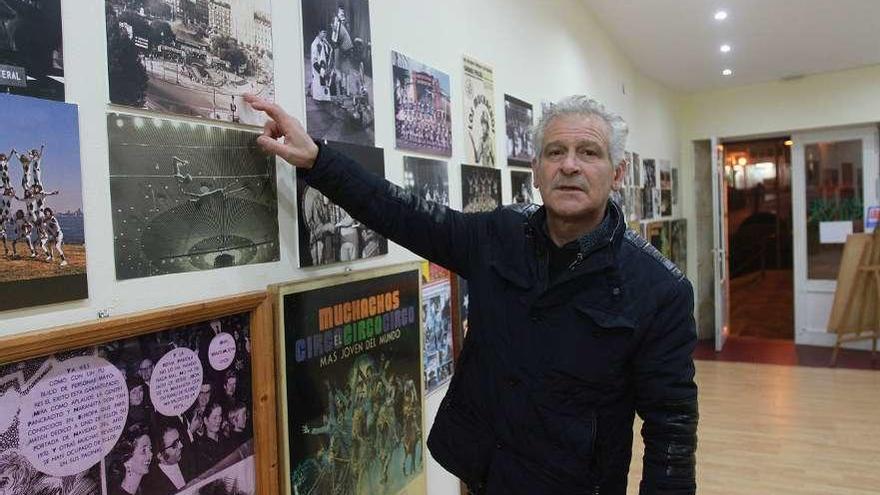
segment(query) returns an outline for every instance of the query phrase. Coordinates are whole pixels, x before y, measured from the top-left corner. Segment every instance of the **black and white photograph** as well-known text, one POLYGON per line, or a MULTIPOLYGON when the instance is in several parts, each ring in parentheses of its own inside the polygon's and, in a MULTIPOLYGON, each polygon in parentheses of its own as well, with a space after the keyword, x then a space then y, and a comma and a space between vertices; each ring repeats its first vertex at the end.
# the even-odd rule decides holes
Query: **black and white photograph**
POLYGON ((656 161, 653 159, 644 158, 642 162, 644 174, 643 186, 647 189, 652 189, 657 187, 656 161))
POLYGON ((306 128, 312 137, 367 146, 375 145, 374 128, 374 104, 370 17, 368 0, 302 0, 302 14, 304 45, 304 84, 306 99, 306 128))
POLYGON ((495 131, 495 109, 493 68, 466 56, 463 59, 463 94, 464 110, 465 162, 469 164, 490 167, 495 167, 497 162, 495 131))
POLYGON ((102 344, 0 365, 0 492, 4 495, 97 495, 205 493, 254 494, 253 481, 235 492, 208 492, 201 489, 219 477, 246 480, 255 479, 250 314, 241 313, 102 344))
POLYGON ((422 286, 422 308, 424 335, 424 349, 423 356, 426 394, 430 394, 451 378, 454 364, 451 295, 451 282, 448 278, 428 284, 422 286))
POLYGON ((394 88, 394 108, 396 147, 400 149, 450 157, 452 153, 451 106, 450 79, 449 75, 395 51, 392 51, 392 73, 394 88))
POLYGON ((530 134, 534 122, 533 105, 510 95, 504 94, 507 159, 508 166, 529 167, 534 157, 535 152, 530 134))
POLYGON ((662 212, 661 195, 661 190, 658 188, 651 189, 652 195, 653 218, 659 218, 662 212))
POLYGON ((438 160, 411 156, 404 156, 404 167, 403 186, 406 191, 417 195, 425 200, 449 206, 448 166, 447 162, 438 160))
POLYGON ((659 188, 662 190, 671 190, 672 186, 671 184, 672 180, 671 173, 671 162, 668 160, 662 159, 657 161, 657 167, 659 179, 659 188))
POLYGON ((677 167, 673 167, 671 170, 671 182, 672 200, 672 204, 673 208, 678 205, 679 185, 679 172, 677 167))
POLYGON ((61 8, 61 0, 0 0, 0 92, 49 99, 59 101, 65 101, 65 92, 61 8))
MULTIPOLYGON (((348 262, 387 254, 388 250, 387 240, 353 218, 344 210, 314 188, 306 185, 303 172, 300 168, 297 172, 297 185, 299 252, 300 267, 320 266, 341 262, 348 262)), ((385 178, 384 165, 384 153, 382 149, 345 143, 331 142, 329 146, 352 158, 372 173, 385 178)))
POLYGON ((632 207, 631 209, 632 215, 631 213, 630 221, 641 221, 644 210, 643 203, 643 189, 641 188, 635 187, 631 189, 632 193, 633 201, 630 203, 632 207))
POLYGON ((4 245, 0 262, 0 311, 88 298, 79 132, 78 107, 72 104, 0 93, 0 122, 5 123, 0 138, 0 241, 4 245))
POLYGON ((110 182, 116 274, 118 280, 278 261, 279 252, 275 158, 264 155, 256 146, 256 133, 206 124, 124 114, 110 113, 107 118, 110 150, 110 182))
POLYGON ((632 184, 636 187, 643 187, 642 172, 642 161, 639 154, 635 152, 632 152, 632 184))
POLYGON ((534 203, 534 195, 535 189, 533 185, 532 172, 530 171, 510 170, 511 192, 511 204, 529 204, 534 203))
POLYGON ((646 220, 653 219, 655 215, 654 214, 654 188, 645 187, 641 189, 642 195, 642 212, 641 219, 646 220))
POLYGON ((674 263, 685 273, 687 269, 687 219, 678 219, 670 222, 671 260, 674 263))
POLYGON ((661 189, 660 192, 660 216, 664 217, 668 217, 672 216, 672 194, 671 190, 661 189))
POLYGON ((274 70, 270 0, 106 0, 105 7, 110 103, 161 112, 262 126, 266 116, 243 102, 242 95, 249 92, 269 101, 274 101, 274 70))
POLYGON ((501 178, 501 173, 499 169, 461 164, 462 211, 466 213, 491 211, 502 205, 501 178))

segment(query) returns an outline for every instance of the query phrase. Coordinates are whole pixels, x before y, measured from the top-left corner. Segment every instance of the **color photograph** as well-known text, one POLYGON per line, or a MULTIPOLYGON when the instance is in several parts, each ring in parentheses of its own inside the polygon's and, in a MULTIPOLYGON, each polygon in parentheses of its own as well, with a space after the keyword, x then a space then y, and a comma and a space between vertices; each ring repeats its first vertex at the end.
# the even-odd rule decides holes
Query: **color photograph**
POLYGON ((439 274, 426 281, 424 277, 421 291, 422 295, 422 326, 424 330, 424 349, 423 356, 426 394, 430 394, 451 378, 454 370, 454 356, 452 310, 452 296, 450 276, 449 271, 431 263, 427 263, 430 271, 439 274))
POLYGON ((396 146, 399 149, 450 157, 452 153, 451 110, 450 95, 450 80, 449 75, 392 50, 392 74, 394 86, 394 107, 396 146))
POLYGON ((62 33, 61 0, 0 0, 0 92, 63 101, 65 97, 65 88, 62 33))
POLYGON ((530 167, 535 152, 530 135, 531 129, 534 123, 533 108, 531 104, 509 95, 505 94, 505 118, 507 153, 507 163, 511 166, 530 167))
MULTIPOLYGON (((300 267, 320 266, 336 263, 353 261, 388 254, 388 244, 386 239, 353 218, 343 209, 332 202, 316 189, 308 185, 303 178, 304 173, 300 168, 297 172, 297 185, 299 252, 300 267)), ((374 174, 384 177, 384 153, 382 149, 345 143, 332 142, 328 145, 350 157, 374 174)))
POLYGON ((275 159, 264 155, 256 146, 256 133, 206 124, 112 113, 107 116, 110 151, 110 182, 116 274, 118 280, 278 261, 279 253, 275 159))
POLYGON ((484 167, 461 164, 462 197, 462 211, 466 213, 491 211, 502 205, 501 190, 501 174, 500 169, 492 169, 484 167))
POLYGON ((425 493, 422 366, 421 353, 419 278, 418 264, 411 264, 409 269, 394 267, 292 284, 279 287, 280 369, 284 382, 282 389, 285 467, 287 494, 397 495, 425 493))
POLYGON ((336 1, 302 0, 302 9, 304 60, 304 84, 306 100, 306 129, 313 138, 370 146, 375 145, 374 128, 374 104, 370 17, 368 0, 340 0, 336 1))
POLYGON ((403 186, 406 191, 417 195, 425 200, 449 206, 448 166, 447 162, 424 158, 409 156, 404 156, 404 171, 403 186))
POLYGON ((81 174, 78 111, 76 105, 0 93, 0 120, 5 123, 0 138, 0 240, 3 244, 3 256, 0 261, 0 310, 13 309, 88 298, 81 174))
POLYGON ((270 0, 107 0, 105 4, 110 103, 165 113, 262 126, 266 115, 253 109, 242 100, 242 94, 250 93, 270 101, 274 100, 274 70, 270 0))
POLYGON ((493 69, 479 62, 466 56, 463 59, 463 88, 465 149, 465 163, 482 166, 491 167, 496 167, 495 131, 495 110, 493 69))

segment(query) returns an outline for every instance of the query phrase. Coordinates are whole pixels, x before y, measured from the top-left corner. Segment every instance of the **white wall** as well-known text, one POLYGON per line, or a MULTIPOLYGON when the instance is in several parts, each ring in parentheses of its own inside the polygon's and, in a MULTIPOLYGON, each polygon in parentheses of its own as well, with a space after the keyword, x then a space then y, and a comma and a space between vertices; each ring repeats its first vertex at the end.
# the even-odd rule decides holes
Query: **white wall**
MULTIPOLYGON (((496 108, 502 109, 505 92, 536 105, 573 93, 588 93, 623 115, 631 125, 630 148, 643 156, 680 161, 675 94, 639 74, 618 50, 580 0, 449 0, 442 2, 416 2, 401 0, 373 0, 371 5, 376 129, 376 145, 386 149, 386 176, 399 184, 402 177, 402 154, 394 149, 390 55, 392 48, 452 75, 453 127, 453 156, 449 162, 452 206, 460 206, 459 162, 464 158, 461 93, 461 56, 466 53, 495 68, 496 108)), ((68 102, 79 103, 89 288, 89 300, 0 313, 0 336, 94 319, 98 310, 109 309, 115 315, 262 289, 270 284, 344 270, 346 266, 304 270, 297 269, 294 189, 289 167, 279 164, 279 211, 282 247, 281 262, 116 282, 114 272, 106 125, 107 78, 103 0, 62 1, 68 102)), ((299 6, 297 0, 272 1, 277 101, 296 116, 304 117, 302 46, 299 6)), ((411 259, 412 255, 393 245, 388 256, 351 265, 354 270, 411 259)), ((439 476, 436 466, 430 465, 430 493, 452 493, 453 484, 439 476)), ((497 118, 497 154, 504 156, 503 109, 497 118)), ((509 174, 504 170, 504 198, 509 196, 509 174)), ((429 423, 437 405, 428 400, 429 423)))
MULTIPOLYGON (((849 70, 815 75, 791 81, 777 81, 728 89, 700 92, 681 97, 679 107, 680 114, 682 170, 683 184, 693 183, 692 189, 685 188, 683 197, 684 213, 687 218, 696 218, 695 198, 697 189, 711 186, 695 181, 693 141, 712 137, 727 138, 771 134, 782 135, 804 130, 880 123, 880 65, 849 70)), ((811 333, 824 327, 831 301, 829 297, 820 307, 806 303, 801 309, 813 321, 811 333)), ((828 345, 834 341, 823 331, 823 335, 805 337, 799 333, 797 338, 804 343, 828 345)), ((689 224, 689 247, 697 240, 697 228, 711 228, 711 225, 698 225, 693 220, 689 224)), ((697 276, 695 256, 690 256, 690 274, 697 276)))

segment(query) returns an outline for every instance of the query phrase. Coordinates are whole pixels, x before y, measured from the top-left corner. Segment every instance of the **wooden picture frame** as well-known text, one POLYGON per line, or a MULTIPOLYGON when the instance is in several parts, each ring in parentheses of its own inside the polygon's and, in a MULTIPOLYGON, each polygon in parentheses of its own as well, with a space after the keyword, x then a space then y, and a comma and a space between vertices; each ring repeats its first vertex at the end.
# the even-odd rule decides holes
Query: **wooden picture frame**
MULTIPOLYGON (((99 349, 107 349, 118 344, 120 349, 130 342, 148 340, 151 335, 183 335, 187 332, 207 332, 213 329, 215 336, 226 331, 220 327, 205 327, 197 324, 213 325, 215 321, 228 321, 247 314, 247 329, 237 336, 249 342, 249 353, 238 353, 239 357, 248 361, 250 368, 253 439, 246 442, 252 446, 255 493, 269 495, 278 493, 279 471, 275 413, 276 409, 276 395, 274 357, 274 336, 272 324, 271 304, 264 290, 220 299, 169 307, 95 321, 29 332, 0 338, 0 370, 11 365, 22 369, 35 360, 46 358, 43 363, 51 363, 51 370, 45 373, 39 381, 61 375, 67 377, 74 370, 68 367, 66 373, 58 363, 68 363, 66 356, 80 354, 85 359, 93 359, 100 354, 99 349)), ((223 469, 237 464, 216 465, 212 470, 203 472, 194 480, 207 481, 212 475, 223 476, 223 469)), ((86 468, 89 472, 103 465, 110 455, 106 453, 99 458, 99 464, 86 468)), ((120 365, 104 360, 106 369, 117 369, 120 365)), ((184 349, 173 341, 169 345, 172 350, 184 349)), ((224 368, 214 366, 210 373, 220 373, 224 368)), ((251 449, 248 454, 239 454, 244 461, 249 461, 251 449)), ((177 419, 162 412, 166 421, 177 419)), ((201 363, 198 384, 202 385, 201 363)), ((242 401, 247 401, 249 397, 238 394, 242 401)), ((123 441, 118 437, 113 442, 117 445, 123 441)), ((124 397, 130 399, 131 387, 124 397)), ((182 422, 186 413, 182 413, 178 416, 182 422)), ((244 447, 236 447, 232 450, 243 451, 244 447)), ((126 405, 127 416, 131 411, 130 406, 126 405)), ((0 390, 4 395, 12 389, 0 390)), ((145 380, 151 386, 157 382, 145 380)), ((162 359, 156 363, 158 369, 162 359)), ((100 426, 108 427, 103 421, 100 426)), ((238 352, 236 345, 231 348, 238 352)))
POLYGON ((279 494, 293 495, 295 483, 301 483, 300 492, 322 493, 343 483, 352 493, 378 495, 403 493, 422 494, 427 492, 427 467, 423 356, 424 342, 421 326, 421 263, 416 261, 270 286, 277 329, 278 409, 279 452, 283 477, 279 494), (378 433, 364 425, 360 440, 354 440, 356 419, 363 402, 360 397, 394 401, 389 410, 404 411, 396 420, 400 432, 399 439, 388 450, 388 460, 382 461, 382 448, 377 447, 374 459, 366 461, 355 453, 368 451, 357 448, 358 442, 376 447, 378 433), (419 426, 418 443, 406 444, 410 425, 419 426), (367 333, 361 335, 361 322, 373 320, 367 333), (411 461, 412 470, 401 469, 401 460, 404 466, 411 461), (417 416, 406 416, 417 406, 417 416), (335 462, 340 459, 342 468, 337 472, 335 462), (388 464, 383 481, 382 466, 388 464), (406 313, 406 317, 399 320, 397 313, 406 313), (365 310, 373 313, 362 319, 365 310), (411 459, 406 453, 410 448, 413 453, 411 459))

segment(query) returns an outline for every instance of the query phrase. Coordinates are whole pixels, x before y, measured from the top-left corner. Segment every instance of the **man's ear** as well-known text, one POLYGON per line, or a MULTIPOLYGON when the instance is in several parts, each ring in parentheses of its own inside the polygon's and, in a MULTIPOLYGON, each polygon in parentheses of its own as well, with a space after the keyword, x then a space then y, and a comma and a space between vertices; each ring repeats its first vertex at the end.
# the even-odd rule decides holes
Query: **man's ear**
POLYGON ((625 176, 626 170, 626 159, 620 161, 614 170, 614 175, 612 185, 612 190, 620 190, 623 184, 625 176))

